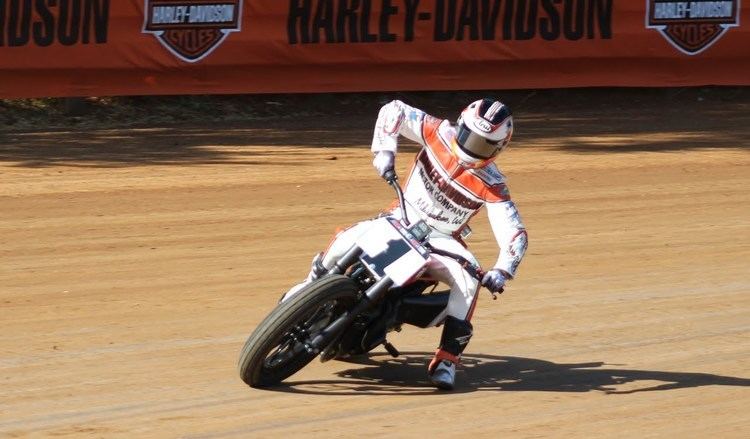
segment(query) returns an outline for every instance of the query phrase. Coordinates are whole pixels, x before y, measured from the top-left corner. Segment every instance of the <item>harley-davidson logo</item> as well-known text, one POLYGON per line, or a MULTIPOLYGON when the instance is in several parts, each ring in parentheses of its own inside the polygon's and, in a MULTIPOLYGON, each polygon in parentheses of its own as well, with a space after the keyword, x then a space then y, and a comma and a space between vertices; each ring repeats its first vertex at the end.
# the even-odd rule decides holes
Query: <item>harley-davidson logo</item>
POLYGON ((647 28, 657 29, 674 47, 688 55, 695 55, 705 50, 718 40, 729 28, 739 26, 739 18, 740 0, 711 1, 707 0, 683 1, 657 0, 647 0, 647 28))
POLYGON ((231 32, 241 31, 242 0, 145 0, 145 12, 143 32, 154 34, 160 43, 181 60, 192 63, 199 61, 207 56, 224 41, 231 32))

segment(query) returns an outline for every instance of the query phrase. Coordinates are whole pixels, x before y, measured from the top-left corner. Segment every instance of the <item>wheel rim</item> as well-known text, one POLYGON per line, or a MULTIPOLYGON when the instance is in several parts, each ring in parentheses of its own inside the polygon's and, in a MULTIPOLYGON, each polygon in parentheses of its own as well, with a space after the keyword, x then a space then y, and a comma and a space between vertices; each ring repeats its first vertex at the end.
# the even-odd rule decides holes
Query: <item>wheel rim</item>
POLYGON ((336 318, 341 313, 336 311, 341 301, 334 299, 322 304, 309 314, 304 317, 289 330, 281 336, 280 340, 276 347, 270 351, 263 361, 263 368, 267 370, 275 369, 283 366, 296 357, 303 351, 307 351, 306 344, 316 335, 336 318))

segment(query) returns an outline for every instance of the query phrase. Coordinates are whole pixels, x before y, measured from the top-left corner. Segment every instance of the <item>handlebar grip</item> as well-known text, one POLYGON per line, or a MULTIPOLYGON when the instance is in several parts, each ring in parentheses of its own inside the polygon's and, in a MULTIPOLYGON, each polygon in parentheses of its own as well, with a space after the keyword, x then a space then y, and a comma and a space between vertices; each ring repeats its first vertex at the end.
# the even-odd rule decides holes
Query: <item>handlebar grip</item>
POLYGON ((484 277, 484 276, 486 273, 483 269, 479 268, 478 267, 475 273, 477 277, 477 280, 479 280, 481 284, 481 282, 484 277))
POLYGON ((383 177, 388 183, 392 183, 396 181, 398 178, 396 174, 395 170, 391 169, 391 170, 386 171, 383 176, 383 177))

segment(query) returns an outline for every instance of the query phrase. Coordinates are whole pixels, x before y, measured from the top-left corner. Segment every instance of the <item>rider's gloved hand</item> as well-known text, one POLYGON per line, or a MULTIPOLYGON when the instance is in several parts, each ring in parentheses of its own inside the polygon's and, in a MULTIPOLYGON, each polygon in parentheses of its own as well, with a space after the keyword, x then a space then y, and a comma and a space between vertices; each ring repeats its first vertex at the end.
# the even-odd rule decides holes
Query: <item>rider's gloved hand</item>
POLYGON ((483 286, 484 286, 492 292, 495 293, 502 293, 504 289, 506 278, 509 277, 506 273, 499 269, 492 269, 486 272, 481 282, 483 286))
POLYGON ((375 156, 373 160, 373 165, 377 170, 380 176, 384 177, 387 172, 394 170, 394 162, 395 156, 393 152, 389 151, 379 151, 375 156))

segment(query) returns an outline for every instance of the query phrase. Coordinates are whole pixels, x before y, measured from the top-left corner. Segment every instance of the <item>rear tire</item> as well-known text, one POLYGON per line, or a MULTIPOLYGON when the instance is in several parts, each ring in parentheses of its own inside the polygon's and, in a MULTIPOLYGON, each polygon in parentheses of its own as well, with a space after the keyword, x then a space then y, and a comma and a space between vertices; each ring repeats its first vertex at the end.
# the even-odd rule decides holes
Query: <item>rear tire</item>
POLYGON ((343 275, 329 275, 315 281, 304 287, 288 300, 279 304, 259 325, 247 340, 241 352, 238 364, 239 373, 243 381, 251 387, 266 387, 275 385, 297 372, 315 358, 316 354, 307 351, 300 339, 309 340, 355 304, 358 293, 358 288, 354 281, 343 275))

